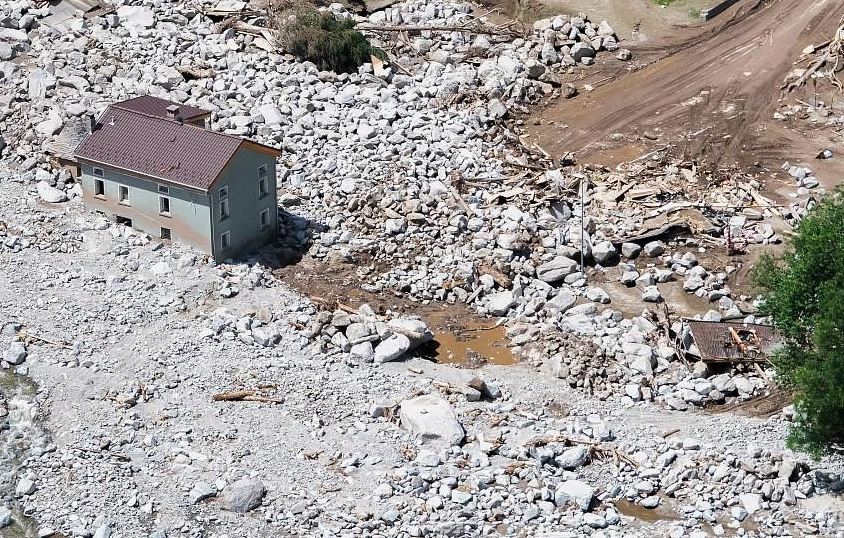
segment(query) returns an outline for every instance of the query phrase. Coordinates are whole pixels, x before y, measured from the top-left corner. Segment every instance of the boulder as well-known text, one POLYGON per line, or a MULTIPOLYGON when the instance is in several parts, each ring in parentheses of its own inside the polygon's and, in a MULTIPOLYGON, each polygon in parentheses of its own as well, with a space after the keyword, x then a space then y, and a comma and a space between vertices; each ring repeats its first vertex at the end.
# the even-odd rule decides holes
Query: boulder
POLYGON ((587 58, 592 59, 596 56, 596 52, 594 48, 590 45, 582 42, 577 42, 572 48, 570 53, 573 59, 578 62, 583 62, 583 60, 587 58))
POLYGON ((130 28, 140 29, 153 27, 155 24, 155 15, 152 10, 139 6, 121 6, 117 8, 117 15, 123 26, 130 28))
POLYGON ((602 241, 592 247, 592 255, 596 262, 602 265, 607 265, 615 262, 618 258, 618 254, 612 242, 608 241, 602 241))
POLYGON ((3 360, 8 363, 14 365, 19 365, 26 359, 27 353, 26 349, 23 343, 19 342, 13 342, 3 355, 3 360))
POLYGON ((504 291, 490 295, 488 302, 487 309, 490 314, 494 316, 505 316, 507 313, 516 303, 515 297, 512 291, 504 291))
POLYGON ((761 509, 762 497, 760 494, 750 493, 739 495, 740 502, 745 511, 750 515, 751 515, 761 509))
POLYGON ((644 245, 643 252, 646 257, 656 257, 662 255, 665 251, 665 244, 661 241, 652 241, 644 245))
POLYGON ((588 450, 585 446, 579 445, 566 450, 560 455, 555 458, 555 461, 559 467, 568 470, 572 470, 581 467, 587 462, 588 456, 588 450))
POLYGON ((588 484, 579 480, 566 480, 556 487, 554 499, 557 506, 563 506, 569 502, 573 502, 584 512, 588 510, 594 495, 594 489, 588 484))
POLYGON ((465 433, 454 408, 444 399, 434 395, 423 395, 402 402, 400 408, 400 420, 403 427, 424 441, 442 443, 453 446, 458 445, 463 441, 465 433))
POLYGON ((413 349, 423 344, 433 340, 434 336, 424 321, 408 318, 398 318, 388 322, 388 328, 394 333, 406 336, 410 342, 410 349, 413 349))
POLYGON ((400 358, 411 349, 411 341, 405 334, 394 334, 379 343, 374 350, 374 360, 378 363, 382 363, 394 361, 400 358))
POLYGON ((49 185, 49 184, 41 180, 36 186, 39 197, 44 201, 50 203, 59 203, 67 201, 68 198, 64 191, 58 189, 49 185))
POLYGON ((253 510, 261 505, 266 489, 262 482, 257 480, 243 478, 224 488, 224 507, 232 512, 243 513, 253 510))
POLYGON ((563 256, 559 256, 551 261, 541 265, 536 268, 537 278, 542 281, 551 284, 557 283, 563 280, 568 275, 573 273, 577 270, 578 266, 577 262, 569 258, 563 256))

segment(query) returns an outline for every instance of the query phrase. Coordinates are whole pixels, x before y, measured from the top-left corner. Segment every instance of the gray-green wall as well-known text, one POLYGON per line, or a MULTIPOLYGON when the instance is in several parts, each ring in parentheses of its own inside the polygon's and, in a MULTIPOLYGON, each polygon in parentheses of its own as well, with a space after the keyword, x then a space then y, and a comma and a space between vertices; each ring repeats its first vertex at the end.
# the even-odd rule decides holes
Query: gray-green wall
POLYGON ((205 253, 212 254, 210 212, 207 193, 178 186, 161 181, 141 179, 116 169, 83 162, 81 166, 82 176, 83 198, 88 209, 104 212, 110 219, 118 216, 132 219, 132 227, 158 238, 162 227, 170 229, 172 240, 188 244, 205 253), (159 215, 159 199, 158 184, 169 185, 170 217, 159 215), (129 190, 129 206, 118 203, 118 185, 126 185, 129 190), (106 195, 102 198, 94 195, 94 179, 103 179, 106 195), (101 178, 93 175, 93 166, 103 169, 105 175, 101 178))
POLYGON ((277 235, 278 225, 277 221, 278 215, 276 185, 276 158, 244 147, 239 151, 228 164, 210 190, 212 199, 212 227, 215 245, 216 259, 221 260, 248 251, 274 239, 277 235), (268 195, 259 199, 258 168, 266 164, 268 172, 268 195), (229 217, 220 221, 220 187, 229 186, 229 217), (221 236, 226 231, 230 231, 231 247, 227 253, 220 250, 221 236), (265 209, 269 210, 270 224, 264 231, 260 227, 260 212, 265 209))
POLYGON ((110 219, 118 216, 131 219, 133 227, 158 238, 162 227, 170 229, 172 240, 188 244, 220 261, 243 254, 275 239, 278 228, 278 217, 276 185, 276 157, 243 147, 233 157, 208 192, 186 188, 153 179, 142 179, 120 170, 85 162, 81 163, 83 195, 87 209, 104 212, 110 219), (169 185, 170 218, 159 214, 159 201, 158 184, 169 185), (258 168, 266 164, 268 172, 268 195, 259 199, 258 168), (229 217, 220 221, 220 187, 229 186, 229 217), (130 205, 118 204, 118 185, 126 185, 129 189, 130 205), (106 193, 103 198, 94 196, 94 179, 103 179, 106 193), (231 240, 230 248, 224 252, 221 248, 221 234, 229 230, 231 240), (262 231, 260 224, 260 212, 269 209, 269 226, 262 231), (93 166, 104 169, 103 178, 93 176, 93 166))

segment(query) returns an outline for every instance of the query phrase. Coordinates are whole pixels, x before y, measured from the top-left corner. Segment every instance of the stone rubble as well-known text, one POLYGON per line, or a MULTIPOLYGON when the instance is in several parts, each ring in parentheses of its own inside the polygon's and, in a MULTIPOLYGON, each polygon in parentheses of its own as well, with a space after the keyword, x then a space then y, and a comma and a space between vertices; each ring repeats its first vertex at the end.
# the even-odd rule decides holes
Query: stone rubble
MULTIPOLYGON (((700 175, 692 164, 669 162, 660 155, 615 169, 552 163, 519 141, 518 116, 541 97, 576 96, 573 67, 631 58, 607 23, 563 15, 538 21, 524 38, 467 31, 422 31, 406 45, 390 43, 374 29, 367 34, 393 50, 410 74, 367 64, 354 74, 334 74, 265 50, 256 37, 220 29, 194 5, 171 1, 125 2, 107 16, 72 20, 64 30, 46 24, 51 7, 20 0, 0 5, 0 281, 1 367, 39 382, 34 399, 53 438, 31 444, 3 500, 37 517, 38 535, 117 537, 320 535, 327 536, 481 536, 530 533, 542 536, 701 536, 734 532, 748 537, 844 533, 834 499, 844 488, 841 459, 806 460, 783 447, 788 412, 763 420, 695 411, 707 403, 743 401, 768 390, 758 373, 738 368, 722 373, 680 362, 654 310, 632 317, 617 310, 614 284, 634 288, 643 308, 663 300, 674 287, 712 305, 702 319, 759 322, 752 299, 729 289, 734 267, 714 267, 706 253, 711 243, 775 244, 781 240, 766 219, 774 208, 729 210, 755 199, 759 182, 736 172, 731 180, 700 175), (84 213, 79 186, 67 172, 52 167, 43 149, 86 115, 143 92, 210 109, 213 128, 283 147, 281 241, 262 256, 214 266, 196 253, 84 213), (414 351, 436 337, 422 319, 371 310, 321 309, 274 279, 272 270, 307 250, 317 260, 369 258, 357 271, 367 292, 397 292, 416 300, 465 303, 480 313, 507 319, 507 336, 525 364, 510 369, 489 368, 480 383, 459 370, 414 359, 414 351), (215 392, 256 389, 276 394, 283 403, 211 402, 215 392), (659 218, 675 219, 710 241, 649 234, 659 218), (629 516, 631 504, 670 515, 653 522, 629 516), (22 340, 21 329, 48 336, 55 342, 22 340), (202 69, 207 77, 185 76, 185 68, 202 69)), ((370 15, 362 25, 475 25, 469 4, 411 0, 370 15)), ((788 167, 800 189, 815 188, 810 169, 788 167)), ((812 203, 804 199, 783 212, 797 222, 812 203)), ((0 528, 21 516, 2 506, 0 528)), ((337 16, 352 16, 335 4, 337 16)))

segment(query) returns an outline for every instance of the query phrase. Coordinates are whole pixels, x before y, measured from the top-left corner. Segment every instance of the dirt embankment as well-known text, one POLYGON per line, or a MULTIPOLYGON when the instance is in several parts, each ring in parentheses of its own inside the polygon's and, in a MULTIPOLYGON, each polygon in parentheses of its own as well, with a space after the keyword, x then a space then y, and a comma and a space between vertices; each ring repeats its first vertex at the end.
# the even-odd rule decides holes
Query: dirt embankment
POLYGON ((808 142, 800 135, 774 124, 772 117, 780 97, 779 86, 806 45, 823 40, 833 32, 844 11, 844 3, 836 0, 745 0, 711 23, 677 28, 677 36, 634 49, 644 67, 628 72, 608 66, 603 76, 612 75, 612 79, 571 101, 557 101, 534 116, 542 120, 529 128, 530 138, 555 156, 574 150, 580 161, 613 164, 630 159, 655 147, 672 146, 677 154, 716 165, 738 163, 750 167, 756 163, 773 168, 786 159, 799 159, 811 154, 818 142, 808 142))

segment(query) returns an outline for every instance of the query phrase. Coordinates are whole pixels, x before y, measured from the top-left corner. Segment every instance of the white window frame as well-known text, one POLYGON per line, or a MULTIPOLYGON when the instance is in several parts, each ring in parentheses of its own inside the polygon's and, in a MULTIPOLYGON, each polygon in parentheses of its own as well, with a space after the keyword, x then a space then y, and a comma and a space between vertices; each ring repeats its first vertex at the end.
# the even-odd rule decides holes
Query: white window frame
POLYGON ((99 179, 95 178, 94 181, 94 196, 100 198, 105 199, 105 184, 103 179, 99 179), (101 191, 102 192, 98 192, 98 190, 101 191), (101 187, 101 189, 98 188, 101 187))
POLYGON ((170 191, 169 186, 160 184, 159 183, 157 187, 158 193, 168 195, 170 194, 170 191))
POLYGON ((268 166, 264 164, 258 167, 258 171, 257 175, 258 179, 258 195, 259 199, 263 198, 269 195, 268 166))
POLYGON ((229 186, 224 186, 219 188, 218 193, 218 197, 219 201, 218 205, 219 211, 219 221, 221 222, 227 219, 230 215, 229 192, 229 186), (223 209, 225 206, 225 212, 223 209))
POLYGON ((259 226, 262 231, 267 229, 271 226, 270 211, 269 209, 263 209, 259 214, 259 226), (266 222, 264 222, 264 217, 266 214, 266 222))
POLYGON ((159 195, 159 215, 167 217, 171 217, 171 206, 170 202, 171 202, 170 196, 159 195), (164 211, 162 201, 167 200, 167 211, 164 211))
POLYGON ((92 174, 95 176, 100 177, 104 177, 104 171, 102 168, 98 167, 92 167, 92 174))
POLYGON ((229 218, 230 214, 230 206, 228 198, 222 198, 219 203, 220 219, 221 222, 229 218))
POLYGON ((129 191, 129 187, 125 185, 119 184, 118 187, 118 203, 122 205, 131 206, 131 203, 129 191), (122 195, 125 191, 125 197, 122 195))
POLYGON ((220 243, 221 251, 225 252, 230 250, 231 246, 230 231, 227 230, 220 235, 220 243))

